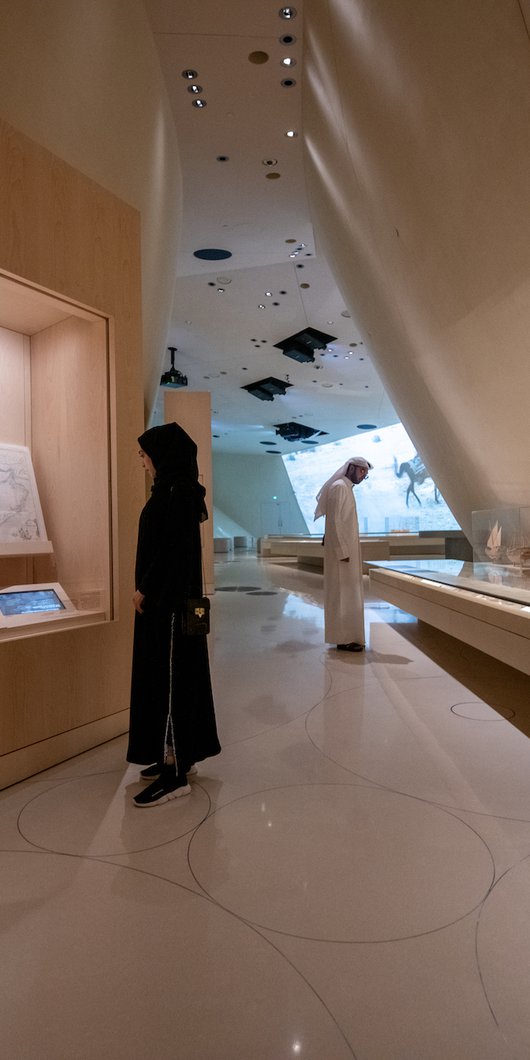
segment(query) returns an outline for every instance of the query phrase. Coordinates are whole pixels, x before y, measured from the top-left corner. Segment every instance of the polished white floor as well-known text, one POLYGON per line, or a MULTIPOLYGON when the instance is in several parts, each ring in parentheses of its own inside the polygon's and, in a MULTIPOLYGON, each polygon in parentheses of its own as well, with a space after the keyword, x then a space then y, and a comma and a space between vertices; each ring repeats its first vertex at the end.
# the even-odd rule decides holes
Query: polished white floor
POLYGON ((340 654, 324 645, 321 576, 238 554, 218 564, 210 655, 223 755, 202 765, 189 797, 147 810, 136 809, 137 769, 124 763, 125 736, 0 793, 0 890, 2 897, 2 1056, 15 1060, 347 1060, 526 1060, 530 1055, 530 681, 379 601, 367 598, 368 651, 363 655, 340 654))

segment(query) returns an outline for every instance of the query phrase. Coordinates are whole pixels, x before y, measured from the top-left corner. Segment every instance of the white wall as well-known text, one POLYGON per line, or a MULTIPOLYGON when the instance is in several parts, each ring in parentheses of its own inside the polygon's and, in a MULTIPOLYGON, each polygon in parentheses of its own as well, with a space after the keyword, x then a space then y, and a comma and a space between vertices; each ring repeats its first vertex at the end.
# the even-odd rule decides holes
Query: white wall
POLYGON ((175 129, 148 21, 141 0, 0 0, 0 113, 8 122, 139 210, 142 223, 143 314, 145 391, 148 410, 155 399, 166 343, 176 271, 175 258, 181 215, 181 176, 175 129))
POLYGON ((308 183, 319 240, 396 410, 460 524, 469 536, 472 510, 502 505, 530 504, 530 446, 528 442, 530 299, 530 65, 528 61, 530 6, 507 0, 420 0, 305 0, 304 128, 308 183))
POLYGON ((301 513, 281 458, 248 455, 214 454, 213 461, 215 506, 241 527, 245 533, 257 538, 269 533, 307 534, 308 529, 301 513))

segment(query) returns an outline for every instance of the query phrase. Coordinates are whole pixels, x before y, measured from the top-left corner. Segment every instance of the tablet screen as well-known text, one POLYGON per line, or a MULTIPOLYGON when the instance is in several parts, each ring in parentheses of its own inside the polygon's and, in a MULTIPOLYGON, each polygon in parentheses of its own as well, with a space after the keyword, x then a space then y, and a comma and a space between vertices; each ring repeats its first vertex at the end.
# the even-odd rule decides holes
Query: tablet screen
POLYGON ((43 612, 56 611, 66 609, 57 594, 53 589, 44 589, 40 590, 32 589, 27 591, 5 592, 0 592, 0 613, 5 616, 43 612))

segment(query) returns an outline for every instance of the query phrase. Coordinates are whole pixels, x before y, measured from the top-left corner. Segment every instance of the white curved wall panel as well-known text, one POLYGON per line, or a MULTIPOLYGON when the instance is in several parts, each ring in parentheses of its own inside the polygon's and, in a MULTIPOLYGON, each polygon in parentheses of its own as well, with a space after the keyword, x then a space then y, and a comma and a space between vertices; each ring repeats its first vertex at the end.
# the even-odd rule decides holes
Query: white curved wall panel
POLYGON ((530 387, 530 95, 529 33, 523 7, 511 0, 445 0, 305 0, 306 43, 304 117, 308 182, 317 233, 344 297, 362 331, 393 402, 457 519, 469 534, 472 509, 530 503, 529 391, 530 387))
POLYGON ((148 20, 141 0, 95 0, 74 3, 70 0, 0 0, 0 92, 2 116, 10 123, 140 211, 142 227, 143 320, 145 393, 148 410, 153 406, 166 353, 167 334, 176 274, 176 257, 181 215, 181 174, 175 128, 148 20))

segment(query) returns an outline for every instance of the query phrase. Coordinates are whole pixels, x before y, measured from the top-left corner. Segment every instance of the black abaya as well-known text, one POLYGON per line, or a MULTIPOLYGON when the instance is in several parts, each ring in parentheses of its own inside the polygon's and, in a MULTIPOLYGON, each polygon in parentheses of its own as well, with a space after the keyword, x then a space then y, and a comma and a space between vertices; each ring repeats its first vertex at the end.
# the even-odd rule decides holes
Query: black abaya
MULTIPOLYGON (((144 595, 143 612, 135 615, 128 761, 144 765, 163 760, 169 704, 171 621, 174 614, 173 665, 171 708, 178 762, 185 767, 219 753, 221 748, 217 736, 206 636, 184 636, 181 631, 181 616, 186 598, 202 595, 200 522, 204 512, 204 491, 185 463, 174 460, 175 442, 181 446, 182 436, 163 432, 178 425, 169 424, 159 428, 153 428, 140 438, 140 443, 149 456, 149 439, 154 433, 158 446, 170 439, 173 447, 171 464, 160 460, 155 465, 157 472, 151 496, 141 513, 136 563, 136 588, 144 595)), ((181 434, 195 450, 194 444, 182 430, 181 434)))

